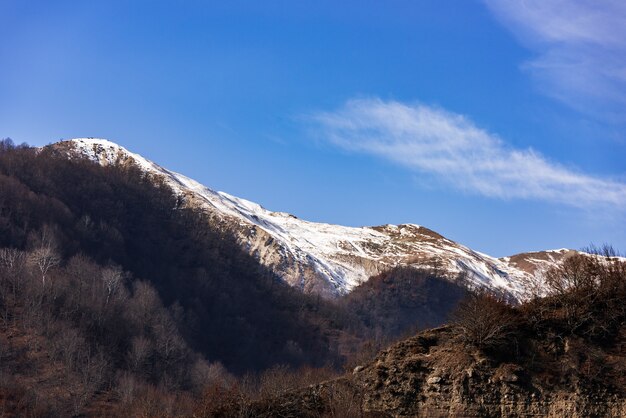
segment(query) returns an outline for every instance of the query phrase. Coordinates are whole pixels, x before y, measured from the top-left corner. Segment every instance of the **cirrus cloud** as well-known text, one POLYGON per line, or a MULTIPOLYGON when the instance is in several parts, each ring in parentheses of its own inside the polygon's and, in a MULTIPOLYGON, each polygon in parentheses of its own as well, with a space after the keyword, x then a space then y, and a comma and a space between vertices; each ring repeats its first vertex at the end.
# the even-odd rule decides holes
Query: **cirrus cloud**
POLYGON ((515 149, 510 147, 499 137, 478 127, 466 117, 437 108, 420 104, 412 105, 394 101, 383 101, 379 99, 358 99, 349 101, 336 111, 316 113, 311 118, 320 130, 321 137, 333 145, 348 151, 376 156, 400 165, 416 172, 433 176, 458 189, 489 197, 507 199, 517 198, 543 200, 580 207, 609 206, 626 209, 626 184, 615 180, 588 175, 550 161, 537 152, 530 149, 515 149))
POLYGON ((520 41, 535 53, 535 57, 524 64, 523 68, 531 74, 543 92, 569 105, 577 110, 622 122, 626 119, 626 3, 622 0, 483 0, 486 5, 500 22, 515 34, 520 41))

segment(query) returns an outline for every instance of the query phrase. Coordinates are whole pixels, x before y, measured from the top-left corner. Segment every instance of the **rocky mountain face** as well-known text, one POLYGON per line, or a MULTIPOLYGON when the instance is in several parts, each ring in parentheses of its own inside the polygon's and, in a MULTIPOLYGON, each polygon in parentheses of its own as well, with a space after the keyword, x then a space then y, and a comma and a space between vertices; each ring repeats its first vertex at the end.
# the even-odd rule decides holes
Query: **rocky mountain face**
POLYGON ((242 247, 289 284, 308 293, 315 293, 331 298, 346 294, 372 276, 397 266, 409 266, 435 268, 445 276, 453 278, 463 273, 470 286, 485 287, 516 300, 523 300, 530 290, 541 292, 541 281, 536 279, 538 273, 577 252, 565 249, 523 254, 498 259, 472 250, 425 227, 413 224, 387 225, 368 227, 350 227, 305 221, 287 213, 270 211, 253 202, 211 189, 185 176, 168 170, 112 142, 103 139, 84 138, 58 142, 49 146, 71 158, 86 157, 102 165, 117 164, 130 164, 138 167, 149 175, 166 183, 175 191, 184 204, 204 210, 216 224, 234 234, 242 247))
POLYGON ((441 417, 466 416, 499 417, 524 417, 531 416, 554 417, 622 417, 626 415, 626 401, 621 394, 615 394, 606 387, 599 387, 579 377, 575 382, 560 385, 543 381, 533 373, 518 364, 499 362, 477 351, 467 350, 462 351, 445 343, 455 337, 455 330, 450 326, 429 331, 401 343, 381 353, 372 363, 356 370, 353 382, 363 393, 365 409, 371 411, 384 411, 390 416, 418 416, 441 417))
POLYGON ((618 418, 626 416, 626 399, 621 391, 614 388, 611 381, 593 382, 586 376, 565 376, 573 366, 570 360, 558 360, 562 368, 559 372, 540 375, 517 364, 497 361, 477 351, 460 349, 448 343, 456 337, 455 328, 448 326, 427 331, 393 346, 379 354, 371 363, 356 367, 352 374, 257 403, 253 409, 255 416, 265 417, 278 416, 297 416, 306 417, 325 416, 400 417, 424 417, 441 418, 464 417, 520 418, 524 417, 571 418, 604 417, 618 418))

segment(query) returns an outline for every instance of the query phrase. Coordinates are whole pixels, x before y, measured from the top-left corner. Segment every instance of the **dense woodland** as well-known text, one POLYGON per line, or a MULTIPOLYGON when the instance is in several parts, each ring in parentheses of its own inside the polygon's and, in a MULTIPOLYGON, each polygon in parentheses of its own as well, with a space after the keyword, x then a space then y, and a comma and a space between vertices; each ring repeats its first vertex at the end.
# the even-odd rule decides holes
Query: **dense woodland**
POLYGON ((172 406, 179 397, 196 396, 206 390, 236 385, 247 388, 247 396, 256 397, 278 382, 302 382, 330 377, 375 351, 408 329, 442 322, 460 294, 457 289, 443 306, 431 309, 426 301, 450 287, 431 272, 396 270, 378 278, 380 289, 363 286, 349 299, 331 302, 291 289, 241 249, 228 232, 220 229, 203 212, 191 209, 164 184, 131 166, 101 166, 83 159, 69 159, 52 148, 36 149, 4 140, 0 145, 0 402, 5 412, 20 409, 34 415, 76 415, 99 409, 98 405, 118 405, 143 399, 142 408, 163 409, 164 398, 172 406), (32 384, 37 375, 41 380, 39 389, 32 384), (403 294, 399 308, 393 298, 403 294), (374 297, 379 290, 385 297, 374 297))
POLYGON ((229 235, 214 229, 202 213, 185 208, 168 187, 144 176, 142 172, 132 167, 101 167, 90 162, 55 156, 52 150, 45 149, 38 153, 28 147, 3 151, 0 157, 0 247, 37 252, 41 247, 54 252, 64 266, 79 254, 102 266, 117 265, 131 277, 124 282, 132 287, 134 280, 144 280, 154 287, 163 303, 176 318, 183 334, 193 348, 221 361, 235 371, 264 368, 277 362, 320 364, 332 359, 328 342, 316 331, 319 327, 314 321, 323 318, 321 302, 304 297, 285 286, 243 251, 229 235))

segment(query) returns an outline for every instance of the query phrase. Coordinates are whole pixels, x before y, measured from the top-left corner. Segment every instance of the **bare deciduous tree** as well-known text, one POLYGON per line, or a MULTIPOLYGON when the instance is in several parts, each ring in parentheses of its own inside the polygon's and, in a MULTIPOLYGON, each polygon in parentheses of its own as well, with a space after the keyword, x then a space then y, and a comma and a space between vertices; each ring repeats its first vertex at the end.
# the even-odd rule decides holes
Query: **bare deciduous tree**
POLYGON ((460 337, 464 342, 475 346, 482 349, 487 348, 497 348, 509 343, 516 333, 516 319, 508 306, 492 295, 483 291, 478 291, 471 294, 462 302, 461 302, 454 315, 455 323, 459 330, 460 337))
POLYGON ((0 270, 3 274, 1 276, 10 282, 14 296, 19 289, 20 285, 19 280, 21 276, 20 274, 24 266, 26 259, 26 254, 22 251, 12 248, 2 248, 0 251, 0 270))
POLYGON ((14 248, 2 248, 0 251, 0 267, 6 270, 14 270, 19 269, 22 264, 25 257, 25 253, 21 251, 14 248))
POLYGON ((217 385, 225 389, 231 386, 235 383, 235 379, 220 362, 209 363, 205 359, 199 358, 194 364, 190 372, 190 377, 193 385, 198 389, 203 389, 211 385, 217 385))
POLYGON ((61 259, 58 254, 55 248, 51 244, 47 244, 33 250, 30 254, 30 260, 39 270, 41 274, 42 283, 42 287, 45 287, 47 275, 50 269, 54 268, 60 263, 61 259))
POLYGON ((128 360, 130 364, 131 369, 137 371, 141 371, 148 360, 152 350, 153 346, 152 342, 143 336, 142 336, 132 338, 131 348, 128 354, 128 360))
POLYGON ((105 288, 106 294, 106 298, 105 305, 108 305, 111 297, 115 295, 123 281, 124 277, 124 273, 119 266, 110 266, 102 270, 101 277, 105 288))
POLYGON ((592 289, 596 284, 594 280, 596 276, 592 270, 594 269, 594 261, 586 255, 574 255, 566 260, 557 267, 546 271, 545 276, 545 282, 551 293, 557 295, 564 294, 570 291, 579 291, 592 289))
POLYGON ((176 326, 169 316, 163 316, 153 329, 155 336, 156 347, 157 351, 161 357, 161 366, 163 366, 165 370, 169 370, 173 366, 183 359, 186 353, 184 341, 176 328, 176 326))

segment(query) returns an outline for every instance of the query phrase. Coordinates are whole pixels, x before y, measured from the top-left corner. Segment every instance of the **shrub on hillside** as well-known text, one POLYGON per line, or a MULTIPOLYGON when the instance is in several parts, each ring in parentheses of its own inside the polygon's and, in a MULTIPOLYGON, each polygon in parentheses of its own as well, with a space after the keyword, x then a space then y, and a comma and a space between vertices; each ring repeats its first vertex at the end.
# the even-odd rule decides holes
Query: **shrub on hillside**
POLYGON ((553 267, 545 273, 545 283, 548 290, 548 296, 544 298, 536 298, 522 308, 538 331, 547 327, 552 328, 564 335, 578 335, 586 338, 599 339, 607 339, 615 335, 626 317, 626 263, 609 245, 599 249, 593 247, 587 250, 588 254, 578 254, 567 259, 560 265, 553 267))
POLYGON ((453 316, 455 324, 458 330, 460 339, 466 344, 474 346, 480 349, 496 349, 505 347, 515 340, 518 334, 518 320, 515 310, 495 296, 485 291, 477 291, 470 294, 460 303, 453 316))

